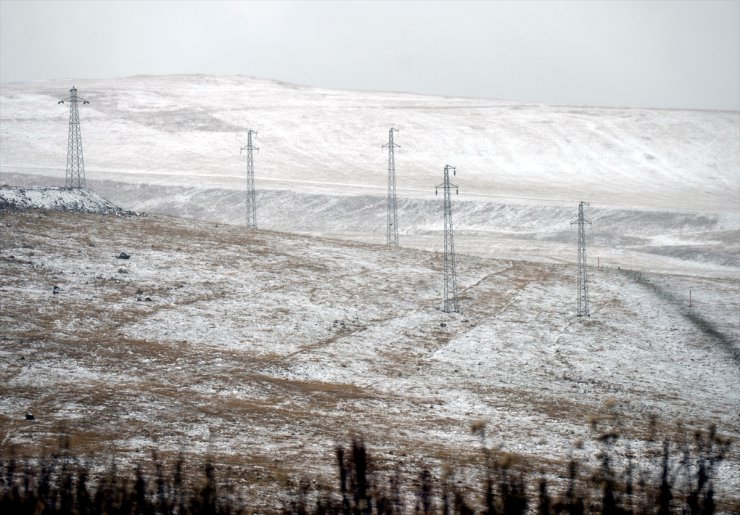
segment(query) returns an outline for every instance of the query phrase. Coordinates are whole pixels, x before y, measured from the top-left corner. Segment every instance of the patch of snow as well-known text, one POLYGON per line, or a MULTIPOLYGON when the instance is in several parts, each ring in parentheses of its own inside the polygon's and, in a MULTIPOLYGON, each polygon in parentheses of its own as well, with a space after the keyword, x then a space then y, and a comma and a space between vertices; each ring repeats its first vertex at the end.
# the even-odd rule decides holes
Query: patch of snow
POLYGON ((21 211, 33 209, 40 209, 54 211, 65 211, 104 214, 114 214, 119 215, 125 212, 90 189, 74 189, 53 187, 41 188, 0 187, 0 210, 16 210, 21 211))

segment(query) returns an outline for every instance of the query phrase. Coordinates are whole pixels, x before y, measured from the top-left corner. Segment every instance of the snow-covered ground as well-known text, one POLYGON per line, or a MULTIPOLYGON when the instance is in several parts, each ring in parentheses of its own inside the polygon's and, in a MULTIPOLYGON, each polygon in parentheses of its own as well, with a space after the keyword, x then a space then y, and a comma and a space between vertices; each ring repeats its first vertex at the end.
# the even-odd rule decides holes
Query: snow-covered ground
MULTIPOLYGON (((593 206, 586 213, 594 224, 588 227, 588 255, 593 264, 657 272, 736 278, 740 269, 740 214, 654 211, 636 208, 593 206)), ((577 205, 500 203, 453 199, 453 214, 457 251, 466 254, 508 259, 574 263, 576 258, 576 230, 570 223, 577 212, 577 205)), ((338 195, 303 193, 295 191, 270 190, 257 192, 257 221, 259 227, 277 231, 320 235, 371 243, 385 243, 385 198, 369 195, 338 195)), ((88 181, 89 186, 106 198, 117 199, 115 204, 139 211, 243 225, 245 198, 243 191, 172 186, 127 184, 108 181, 88 181)), ((429 198, 400 198, 398 204, 401 246, 429 250, 442 249, 441 199, 432 193, 429 198)), ((31 185, 38 182, 39 176, 14 175, 9 177, 14 184, 31 185)))
MULTIPOLYGON (((381 148, 391 126, 399 128, 397 164, 401 242, 407 246, 435 250, 440 246, 441 200, 433 195, 445 164, 457 165, 460 193, 454 209, 460 251, 493 257, 572 261, 575 257, 569 223, 580 200, 592 202, 593 255, 612 265, 646 270, 736 277, 740 250, 740 113, 552 106, 492 100, 325 90, 245 77, 187 76, 142 76, 123 79, 74 81, 82 96, 92 103, 80 107, 83 145, 89 185, 121 208, 239 224, 244 220, 245 155, 239 153, 248 127, 258 130, 256 164, 259 228, 328 235, 368 242, 384 241, 387 151, 381 148)), ((68 109, 55 103, 65 96, 72 83, 60 80, 0 85, 0 182, 18 186, 60 185, 66 161, 68 109)))
MULTIPOLYGON (((332 481, 332 447, 360 433, 375 454, 412 474, 422 463, 434 466, 440 460, 463 469, 479 462, 479 440, 469 429, 475 420, 488 422, 489 444, 525 457, 552 460, 552 469, 563 474, 570 449, 580 439, 578 455, 593 460, 598 448, 589 422, 617 410, 623 441, 639 454, 660 451, 660 443, 646 442, 651 414, 658 417, 660 434, 671 435, 679 421, 696 430, 715 422, 723 435, 740 438, 740 380, 738 354, 740 284, 735 280, 591 268, 592 318, 575 318, 572 265, 459 256, 460 315, 441 312, 441 257, 438 253, 292 235, 182 219, 27 212, 2 215, 0 265, 1 284, 0 421, 2 446, 26 449, 49 444, 61 428, 71 433, 74 448, 97 455, 113 451, 124 462, 146 458, 153 448, 165 456, 180 452, 212 456, 219 464, 246 467, 244 481, 260 491, 254 498, 274 507, 269 487, 280 477, 312 476, 332 481), (34 424, 21 420, 27 408, 38 417, 34 424), (682 295, 694 291, 692 308, 682 295)), ((740 454, 735 446, 717 478, 722 500, 740 489, 740 454)))
MULTIPOLYGON (((661 432, 669 435, 679 420, 693 429, 716 423, 724 434, 740 438, 740 113, 548 106, 488 100, 322 90, 242 77, 172 76, 74 82, 91 104, 79 107, 89 187, 121 208, 180 217, 104 217, 66 213, 2 213, 0 260, 0 446, 40 444, 66 426, 90 452, 116 449, 128 460, 146 457, 148 449, 190 452, 252 467, 251 480, 262 486, 286 473, 311 470, 320 476, 331 471, 333 445, 361 433, 374 451, 411 471, 422 460, 441 460, 465 466, 478 460, 478 439, 468 430, 475 419, 487 421, 491 443, 518 454, 564 460, 574 440, 584 441, 583 456, 595 455, 588 421, 617 406, 626 439, 637 451, 656 452, 646 439, 650 414, 659 416, 661 432), (463 315, 441 313, 441 199, 433 195, 445 164, 457 165, 460 195, 452 200, 463 315), (580 200, 590 201, 589 256, 593 318, 574 318, 576 237, 570 224, 580 200), (390 126, 400 129, 397 162, 401 250, 385 250, 386 135, 390 126), (258 233, 243 231, 246 157, 239 154, 247 127, 257 130, 258 233), (36 425, 17 420, 29 407, 39 416, 36 425)), ((0 184, 28 187, 63 184, 68 111, 55 103, 73 85, 63 80, 0 85, 0 184)), ((722 495, 740 491, 740 456, 736 445, 720 474, 722 495)))
MULTIPOLYGON (((685 210, 737 211, 740 113, 548 106, 491 100, 326 90, 244 77, 166 76, 104 80, 74 81, 80 95, 91 102, 80 108, 85 160, 90 177, 133 183, 242 188, 246 158, 239 153, 248 127, 259 131, 256 141, 261 150, 256 159, 257 176, 263 188, 311 191, 385 194, 386 136, 390 127, 399 128, 398 187, 406 195, 426 195, 439 182, 444 164, 457 165, 462 195, 517 197, 567 201, 589 200, 601 204, 685 210)), ((57 177, 65 162, 68 108, 55 104, 74 85, 68 80, 2 84, 1 100, 2 172, 37 173, 57 177)))

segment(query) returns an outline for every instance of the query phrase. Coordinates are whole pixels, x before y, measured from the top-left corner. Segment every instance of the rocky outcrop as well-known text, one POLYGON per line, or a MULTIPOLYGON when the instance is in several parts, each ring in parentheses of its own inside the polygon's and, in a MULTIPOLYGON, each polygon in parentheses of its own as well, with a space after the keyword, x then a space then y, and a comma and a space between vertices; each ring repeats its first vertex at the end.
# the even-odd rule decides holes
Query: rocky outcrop
POLYGON ((123 210, 89 189, 71 189, 55 187, 39 188, 23 188, 3 186, 0 190, 0 211, 23 211, 35 209, 116 215, 133 215, 133 212, 123 210))

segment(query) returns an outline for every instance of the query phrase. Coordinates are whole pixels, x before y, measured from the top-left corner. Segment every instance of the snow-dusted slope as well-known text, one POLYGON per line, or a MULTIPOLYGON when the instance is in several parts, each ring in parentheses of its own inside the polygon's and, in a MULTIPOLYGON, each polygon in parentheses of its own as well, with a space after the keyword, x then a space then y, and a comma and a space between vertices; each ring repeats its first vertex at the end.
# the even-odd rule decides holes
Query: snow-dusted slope
MULTIPOLYGON (((434 190, 445 164, 457 165, 460 190, 453 209, 459 251, 496 257, 573 261, 575 240, 569 225, 579 200, 591 201, 593 255, 615 266, 687 273, 737 275, 740 250, 740 113, 548 106, 491 100, 435 97, 396 93, 333 91, 242 77, 184 76, 142 77, 74 82, 82 96, 92 103, 80 107, 88 185, 126 209, 240 224, 244 221, 245 156, 239 154, 248 127, 259 131, 256 141, 261 150, 255 157, 258 194, 258 227, 283 231, 322 234, 380 243, 385 235, 386 150, 382 149, 390 126, 400 129, 397 166, 401 245, 432 249, 440 248, 441 210, 434 190)), ((64 176, 68 109, 55 103, 74 84, 61 80, 0 86, 0 182, 24 186, 60 184, 64 176)))
MULTIPOLYGON (((738 437, 738 279, 740 248, 740 115, 736 113, 554 107, 481 100, 319 90, 245 78, 188 76, 75 82, 90 104, 80 107, 89 186, 124 208, 241 224, 244 218, 244 128, 259 130, 256 161, 259 229, 332 235, 378 243, 384 241, 385 140, 389 126, 399 127, 398 183, 402 249, 390 253, 379 247, 185 220, 12 213, 0 225, 0 287, 4 301, 0 322, 9 329, 0 349, 0 419, 8 442, 28 446, 64 423, 84 436, 93 453, 105 440, 133 461, 152 449, 229 456, 255 456, 257 471, 272 471, 274 452, 284 457, 284 470, 321 462, 325 452, 359 429, 388 456, 397 449, 418 461, 438 450, 462 464, 479 454, 478 441, 469 431, 470 421, 486 420, 498 447, 520 454, 560 459, 574 440, 585 439, 583 455, 596 456, 586 422, 613 402, 624 412, 625 441, 639 451, 657 451, 644 437, 649 414, 658 414, 666 435, 679 417, 692 429, 715 421, 728 436, 738 437), (453 204, 458 262, 463 315, 441 313, 441 256, 417 249, 441 249, 441 205, 433 192, 446 163, 458 166, 461 194, 453 204), (574 266, 575 236, 569 224, 579 200, 591 201, 589 247, 592 319, 574 318, 574 266), (22 426, 17 417, 30 408, 39 414, 37 425, 22 426)), ((62 81, 2 85, 0 97, 0 182, 15 185, 59 184, 64 176, 68 111, 55 103, 73 84, 62 81)), ((723 493, 737 492, 740 481, 736 448, 720 473, 723 493)))
MULTIPOLYGON (((572 107, 558 107, 491 100, 325 90, 243 77, 165 76, 75 82, 81 95, 92 103, 81 108, 82 134, 89 176, 133 182, 242 188, 245 162, 238 149, 245 144, 244 130, 249 127, 259 131, 257 142, 261 149, 256 165, 260 185, 305 190, 383 193, 386 155, 381 148, 391 125, 400 129, 401 152, 397 159, 399 189, 405 194, 426 194, 439 180, 444 164, 457 165, 463 195, 515 196, 565 200, 587 199, 599 203, 681 210, 735 211, 738 207, 740 148, 740 113, 572 107)), ((74 84, 66 80, 2 85, 0 104, 2 171, 40 173, 59 176, 65 162, 68 109, 55 103, 74 84)))
MULTIPOLYGON (((262 231, 192 220, 57 213, 11 213, 0 224, 0 348, 0 449, 26 449, 56 440, 60 426, 72 435, 76 451, 108 463, 113 451, 119 464, 149 459, 152 450, 170 458, 180 452, 197 462, 206 453, 219 467, 237 464, 256 487, 254 499, 275 509, 273 477, 335 478, 333 446, 361 434, 377 455, 409 476, 424 466, 441 475, 441 462, 469 479, 480 462, 480 439, 469 430, 476 419, 488 423, 490 445, 534 460, 556 475, 566 476, 568 453, 597 467, 600 445, 595 438, 611 424, 622 434, 614 448, 620 470, 625 452, 634 452, 642 469, 644 456, 661 457, 663 437, 673 438, 678 419, 692 431, 716 422, 721 435, 740 440, 740 345, 740 281, 594 268, 590 284, 592 317, 575 317, 573 268, 560 264, 465 257, 459 261, 458 282, 462 314, 442 313, 441 255, 404 247, 394 252, 378 246, 262 231), (650 414, 658 416, 658 438, 650 438, 650 414), (22 420, 26 409, 37 415, 35 424, 22 420), (130 259, 117 259, 124 250, 130 259)), ((740 452, 736 442, 717 473, 717 502, 736 499, 740 488, 740 452)), ((659 479, 659 470, 646 471, 659 479)))

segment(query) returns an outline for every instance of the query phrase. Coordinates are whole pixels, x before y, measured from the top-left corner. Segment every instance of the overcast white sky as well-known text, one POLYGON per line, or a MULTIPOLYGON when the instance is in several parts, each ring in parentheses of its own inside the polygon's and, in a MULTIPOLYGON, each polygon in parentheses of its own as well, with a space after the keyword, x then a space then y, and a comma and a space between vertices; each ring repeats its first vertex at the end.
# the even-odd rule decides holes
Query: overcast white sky
POLYGON ((0 83, 57 78, 83 79, 178 73, 240 74, 331 88, 396 91, 543 102, 553 104, 716 109, 740 110, 740 0, 710 1, 662 1, 398 2, 280 2, 30 1, 0 0, 0 83))

